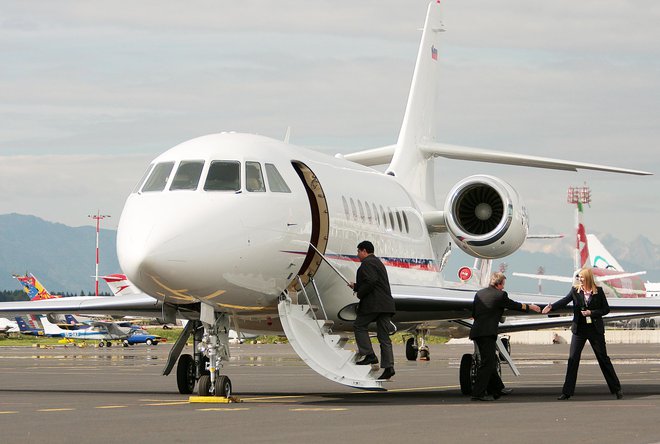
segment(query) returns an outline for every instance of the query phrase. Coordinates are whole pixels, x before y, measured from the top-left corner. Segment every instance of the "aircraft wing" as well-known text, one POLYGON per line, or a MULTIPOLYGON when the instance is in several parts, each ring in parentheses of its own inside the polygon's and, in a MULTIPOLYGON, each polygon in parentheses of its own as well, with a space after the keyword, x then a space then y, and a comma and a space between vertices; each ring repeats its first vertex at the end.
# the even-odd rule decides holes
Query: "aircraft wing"
POLYGON ((50 299, 35 301, 17 301, 0 303, 0 313, 13 313, 17 315, 28 313, 86 313, 109 314, 124 316, 134 316, 157 317, 162 316, 162 303, 146 294, 128 295, 120 297, 87 296, 50 299))
MULTIPOLYGON (((391 285, 392 293, 395 300, 397 311, 397 319, 404 318, 407 312, 425 312, 434 313, 436 319, 466 319, 471 317, 472 304, 474 299, 475 289, 444 287, 446 288, 403 285, 391 285)), ((660 313, 660 298, 608 298, 612 315, 623 313, 642 315, 660 313)), ((510 298, 518 302, 538 305, 542 307, 565 296, 563 295, 544 295, 508 292, 510 298)), ((547 316, 534 313, 521 314, 515 311, 506 311, 505 315, 516 316, 529 316, 536 317, 547 316)), ((572 305, 560 310, 553 310, 553 314, 572 313, 572 305)))
MULTIPOLYGON (((541 315, 534 317, 520 317, 516 315, 505 319, 505 322, 499 324, 498 333, 508 333, 520 331, 524 331, 546 329, 558 327, 569 327, 572 323, 573 316, 541 315)), ((651 316, 658 313, 638 313, 623 313, 609 314, 603 317, 604 322, 641 318, 651 316)), ((455 322, 469 329, 474 321, 470 320, 456 320, 455 322)))

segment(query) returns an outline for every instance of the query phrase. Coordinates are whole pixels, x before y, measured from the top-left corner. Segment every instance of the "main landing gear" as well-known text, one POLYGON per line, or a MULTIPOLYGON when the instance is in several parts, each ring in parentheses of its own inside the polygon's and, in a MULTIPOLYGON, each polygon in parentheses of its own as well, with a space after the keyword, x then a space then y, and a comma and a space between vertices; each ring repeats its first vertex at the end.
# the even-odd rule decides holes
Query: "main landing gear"
MULTIPOLYGON (((461 393, 464 395, 468 396, 472 394, 472 388, 476 380, 476 376, 477 370, 480 365, 480 357, 478 348, 475 342, 474 347, 474 353, 472 354, 467 353, 462 355, 459 370, 459 378, 461 393)), ((497 360, 497 371, 501 378, 501 361, 507 361, 501 352, 498 354, 500 359, 497 360)), ((509 354, 510 352, 510 345, 508 336, 500 339, 509 354)))
POLYGON ((406 340, 405 349, 407 361, 416 361, 419 355, 420 360, 430 361, 430 352, 429 348, 426 344, 426 337, 429 333, 429 329, 416 329, 414 335, 406 340))

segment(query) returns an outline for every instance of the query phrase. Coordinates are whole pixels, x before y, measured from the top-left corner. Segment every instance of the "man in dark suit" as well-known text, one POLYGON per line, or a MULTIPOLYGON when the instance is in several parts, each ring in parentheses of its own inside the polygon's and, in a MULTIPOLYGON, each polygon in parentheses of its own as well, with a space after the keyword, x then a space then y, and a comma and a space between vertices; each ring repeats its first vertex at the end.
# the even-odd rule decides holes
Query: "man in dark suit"
POLYGON ((598 287, 595 282, 592 270, 584 267, 576 276, 577 282, 565 297, 556 302, 545 307, 543 313, 548 313, 553 310, 562 308, 571 303, 573 304, 572 336, 565 382, 559 400, 567 400, 574 394, 581 355, 587 340, 589 341, 611 393, 615 395, 617 399, 622 399, 623 395, 620 382, 609 357, 606 348, 604 323, 602 317, 608 314, 610 310, 608 302, 602 287, 598 287))
POLYGON ((354 332, 359 354, 364 357, 356 365, 367 365, 379 363, 369 338, 368 325, 375 321, 377 329, 377 336, 381 351, 381 367, 384 371, 379 379, 389 379, 395 374, 393 353, 390 335, 396 330, 391 320, 395 312, 395 304, 392 296, 386 269, 382 262, 374 254, 374 245, 368 241, 363 241, 357 247, 357 255, 361 262, 356 274, 356 282, 348 285, 355 291, 359 301, 356 320, 354 322, 354 332))
POLYGON ((496 342, 499 323, 505 309, 527 312, 531 311, 540 312, 540 308, 536 305, 523 304, 510 299, 504 289, 506 278, 504 274, 497 272, 491 276, 490 286, 478 291, 475 296, 473 306, 473 316, 474 320, 469 336, 476 344, 479 350, 480 362, 472 392, 472 400, 487 401, 492 401, 510 392, 505 388, 497 371, 497 365, 496 342))

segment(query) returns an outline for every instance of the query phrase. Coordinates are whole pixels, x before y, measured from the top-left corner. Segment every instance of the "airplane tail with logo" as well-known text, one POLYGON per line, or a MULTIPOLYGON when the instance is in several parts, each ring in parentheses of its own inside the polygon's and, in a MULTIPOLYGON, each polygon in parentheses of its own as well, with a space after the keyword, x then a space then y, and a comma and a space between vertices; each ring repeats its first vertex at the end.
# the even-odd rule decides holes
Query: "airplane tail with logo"
POLYGON ((43 335, 44 333, 43 329, 35 324, 33 320, 27 321, 23 316, 16 316, 15 319, 19 328, 19 330, 22 334, 33 335, 43 335))
POLYGON ((592 234, 588 234, 587 237, 590 247, 591 255, 591 266, 599 268, 617 271, 624 271, 623 267, 618 262, 613 256, 604 246, 596 236, 592 234))
POLYGON ((55 295, 51 295, 39 281, 32 273, 27 273, 22 276, 14 274, 12 276, 18 280, 22 286, 24 291, 32 301, 42 300, 47 299, 59 298, 60 296, 55 295))
POLYGON ((102 276, 102 278, 107 284, 110 289, 115 296, 132 295, 142 294, 142 292, 133 284, 129 281, 125 275, 121 274, 111 274, 113 275, 102 276))

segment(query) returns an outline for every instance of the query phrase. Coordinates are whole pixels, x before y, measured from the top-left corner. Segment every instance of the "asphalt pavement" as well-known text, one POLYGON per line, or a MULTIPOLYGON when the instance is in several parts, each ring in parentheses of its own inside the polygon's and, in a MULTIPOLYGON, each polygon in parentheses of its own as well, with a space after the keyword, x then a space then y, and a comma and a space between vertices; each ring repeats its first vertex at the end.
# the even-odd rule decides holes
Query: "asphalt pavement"
POLYGON ((567 401, 557 401, 563 381, 569 345, 514 346, 512 355, 523 375, 517 377, 505 366, 502 378, 514 393, 495 402, 475 402, 459 393, 458 368, 462 354, 472 352, 472 345, 431 345, 431 361, 406 361, 402 345, 395 346, 396 375, 385 392, 364 392, 330 382, 307 367, 287 344, 271 345, 246 344, 231 347, 232 358, 223 372, 232 379, 234 392, 240 403, 191 403, 188 396, 177 393, 175 375, 161 376, 170 345, 100 348, 57 347, 50 349, 0 346, 0 442, 43 443, 50 442, 103 443, 280 442, 291 443, 326 442, 402 443, 413 442, 508 443, 653 443, 660 442, 660 344, 607 346, 626 395, 621 401, 610 394, 589 346, 584 350, 575 397, 567 401))

